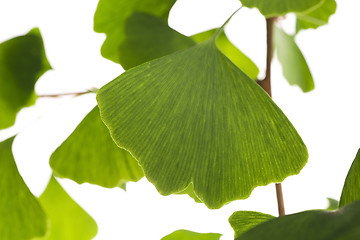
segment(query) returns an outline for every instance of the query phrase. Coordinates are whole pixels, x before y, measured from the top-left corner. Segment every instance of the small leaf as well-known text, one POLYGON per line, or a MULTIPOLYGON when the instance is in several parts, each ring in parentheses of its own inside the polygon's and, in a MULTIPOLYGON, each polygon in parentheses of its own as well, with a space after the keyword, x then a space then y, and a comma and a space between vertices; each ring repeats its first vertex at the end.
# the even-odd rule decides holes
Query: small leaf
MULTIPOLYGON (((259 69, 258 68, 253 61, 249 58, 236 47, 231 43, 224 32, 222 32, 219 36, 216 41, 216 44, 220 51, 225 55, 237 66, 252 79, 256 79, 259 73, 259 69)), ((198 44, 199 43, 203 42, 211 38, 215 33, 217 29, 214 29, 194 35, 191 38, 195 40, 198 44)))
POLYGON ((169 12, 176 0, 130 0, 132 1, 124 0, 100 0, 95 13, 94 20, 94 30, 99 33, 105 33, 107 37, 103 45, 101 50, 103 57, 111 60, 119 64, 119 47, 126 37, 125 26, 127 20, 134 12, 141 12, 150 14, 159 17, 167 22, 169 12))
POLYGON ((315 29, 323 25, 327 24, 331 15, 335 13, 337 5, 335 0, 325 0, 321 5, 316 8, 306 12, 297 14, 296 27, 296 32, 298 32, 302 29, 307 29, 311 28, 315 29))
POLYGON ((178 193, 176 194, 186 194, 190 196, 194 201, 198 203, 202 203, 202 202, 197 196, 194 192, 194 189, 193 184, 189 184, 189 185, 185 190, 178 193))
POLYGON ((338 209, 339 203, 337 200, 331 198, 327 198, 329 205, 327 209, 325 210, 329 210, 329 211, 338 209))
POLYGON ((339 207, 345 206, 345 205, 357 200, 360 199, 360 149, 359 149, 355 158, 351 166, 346 178, 342 192, 339 204, 339 207))
POLYGON ((43 236, 46 234, 47 228, 47 221, 46 216, 39 203, 29 190, 19 173, 12 153, 12 145, 14 137, 1 142, 0 143, 0 239, 8 240, 12 239, 16 240, 18 239, 25 240, 43 236))
POLYGON ((178 230, 162 238, 161 240, 219 240, 221 236, 221 234, 215 233, 199 233, 186 230, 178 230))
POLYGON ((34 104, 35 100, 34 85, 41 75, 51 68, 46 57, 42 38, 39 29, 36 28, 31 30, 28 34, 11 39, 0 44, 0 126, 0 130, 9 127, 14 124, 17 113, 24 107, 34 104))
POLYGON ((232 214, 229 219, 230 224, 233 229, 234 229, 235 233, 235 240, 241 235, 245 232, 264 222, 274 218, 274 216, 258 212, 250 211, 239 211, 232 214))
POLYGON ((97 233, 97 226, 95 221, 75 202, 69 196, 55 179, 54 177, 51 177, 50 181, 44 193, 40 196, 39 200, 50 220, 50 230, 46 237, 40 239, 42 240, 91 240, 97 233))
POLYGON ((334 211, 318 210, 312 210, 279 217, 262 223, 239 236, 236 240, 272 240, 276 239, 307 240, 351 240, 360 239, 360 201, 356 201, 344 207, 334 211))
POLYGON ((298 13, 306 11, 316 7, 324 2, 326 0, 303 0, 299 1, 293 0, 240 0, 243 6, 250 8, 254 8, 254 7, 258 8, 261 13, 266 17, 279 16, 292 12, 298 13))
POLYGON ((286 78, 290 85, 297 85, 301 88, 303 92, 308 92, 314 89, 314 82, 310 70, 304 57, 300 50, 295 41, 294 36, 290 36, 281 29, 277 27, 274 27, 274 36, 277 53, 278 58, 283 70, 283 74, 285 78, 286 78))
POLYGON ((210 208, 219 208, 230 201, 247 198, 254 187, 275 182, 280 182, 289 175, 298 174, 307 161, 307 150, 299 135, 286 117, 265 92, 216 48, 214 37, 212 39, 190 48, 146 63, 131 69, 100 89, 97 98, 102 117, 117 145, 130 151, 139 162, 148 180, 153 183, 161 194, 166 195, 183 191, 190 183, 194 183, 194 190, 199 199, 210 208))
POLYGON ((67 139, 52 155, 50 159, 50 164, 56 176, 68 178, 80 183, 86 182, 110 188, 121 186, 129 181, 137 181, 143 177, 143 172, 137 161, 125 150, 117 147, 111 138, 108 130, 101 120, 98 107, 95 107, 84 119, 67 139))

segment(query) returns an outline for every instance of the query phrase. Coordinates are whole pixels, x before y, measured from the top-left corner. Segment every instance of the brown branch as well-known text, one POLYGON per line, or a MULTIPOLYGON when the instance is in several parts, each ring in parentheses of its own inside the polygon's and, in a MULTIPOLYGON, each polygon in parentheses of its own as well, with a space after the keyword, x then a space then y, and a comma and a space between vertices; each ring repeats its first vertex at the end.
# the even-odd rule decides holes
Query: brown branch
POLYGON ((90 93, 96 93, 97 89, 93 88, 95 89, 91 89, 87 91, 81 92, 71 92, 67 93, 51 94, 37 95, 38 98, 55 98, 68 96, 72 96, 74 97, 79 96, 90 93))

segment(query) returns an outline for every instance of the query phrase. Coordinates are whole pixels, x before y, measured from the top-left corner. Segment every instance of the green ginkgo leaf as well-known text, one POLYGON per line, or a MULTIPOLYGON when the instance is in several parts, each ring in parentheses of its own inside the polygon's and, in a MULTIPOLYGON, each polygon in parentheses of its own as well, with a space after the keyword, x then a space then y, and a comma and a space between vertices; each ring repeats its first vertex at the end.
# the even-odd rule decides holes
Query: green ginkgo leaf
POLYGON ((219 240, 221 236, 221 234, 215 233, 199 233, 186 230, 178 230, 162 238, 161 240, 219 240))
POLYGON ((274 216, 268 214, 260 213, 262 212, 246 211, 239 211, 232 214, 229 219, 229 222, 231 226, 234 230, 235 234, 234 238, 237 240, 239 236, 243 234, 245 232, 264 222, 274 218, 274 216))
POLYGON ((97 225, 95 221, 75 202, 71 198, 54 178, 55 177, 51 177, 50 181, 44 192, 40 197, 39 200, 46 213, 49 218, 50 224, 49 223, 50 228, 48 234, 43 238, 39 238, 42 240, 89 240, 93 238, 97 233, 97 225))
POLYGON ((319 27, 328 23, 330 16, 334 14, 336 10, 337 5, 335 0, 325 0, 321 5, 316 8, 306 12, 297 14, 296 27, 296 32, 298 32, 302 29, 307 29, 311 28, 315 29, 319 27))
POLYGON ((357 200, 360 199, 360 149, 359 149, 355 158, 348 173, 343 187, 341 196, 339 204, 339 207, 345 206, 345 205, 357 200))
MULTIPOLYGON (((252 60, 243 53, 236 47, 231 43, 224 32, 222 32, 219 36, 216 41, 217 46, 221 52, 225 55, 237 66, 252 79, 256 79, 259 73, 259 69, 258 68, 252 60)), ((191 38, 195 40, 198 44, 205 41, 212 37, 217 30, 218 29, 214 29, 194 35, 191 38)))
POLYGON ((130 0, 132 1, 124 0, 100 0, 95 13, 94 20, 94 30, 99 33, 105 33, 107 37, 102 46, 101 52, 104 57, 113 61, 119 64, 119 47, 124 40, 126 35, 125 28, 126 22, 131 15, 136 12, 141 12, 150 14, 159 17, 167 22, 169 12, 176 0, 130 0))
POLYGON ((279 217, 262 223, 239 236, 236 240, 272 240, 276 239, 307 240, 351 240, 360 239, 360 200, 359 200, 334 211, 318 210, 312 210, 279 217))
POLYGON ((328 208, 325 210, 334 210, 338 209, 339 205, 339 201, 336 200, 331 198, 327 198, 328 202, 328 208))
POLYGON ((293 0, 240 0, 243 6, 250 8, 258 8, 261 13, 266 17, 279 16, 284 15, 291 12, 299 13, 304 12, 316 7, 324 2, 326 0, 303 0, 299 1, 293 0))
POLYGON ((143 172, 137 161, 125 150, 117 147, 111 138, 108 130, 101 120, 98 107, 95 107, 83 120, 68 138, 52 155, 50 159, 50 164, 56 176, 68 178, 80 183, 86 182, 110 188, 121 186, 129 181, 137 181, 143 177, 143 172))
POLYGON ((295 36, 291 36, 286 33, 279 27, 274 27, 274 39, 276 50, 277 56, 279 61, 282 66, 283 75, 286 78, 290 85, 297 85, 301 88, 303 92, 308 92, 314 89, 314 82, 310 70, 304 57, 301 51, 297 45, 295 41, 295 36))
POLYGON ((25 35, 13 38, 0 44, 0 126, 0 130, 9 127, 14 124, 16 115, 23 107, 31 105, 35 102, 36 97, 34 91, 34 85, 41 75, 51 68, 46 57, 42 38, 39 29, 35 28, 25 35))
POLYGON ((166 195, 183 191, 192 182, 196 196, 210 208, 218 208, 233 200, 247 198, 255 187, 273 182, 280 182, 290 175, 298 174, 306 163, 308 156, 306 147, 295 129, 286 117, 261 87, 246 75, 217 49, 214 37, 209 40, 188 49, 145 63, 126 72, 99 90, 97 98, 102 117, 117 145, 131 152, 141 165, 148 180, 153 183, 161 194, 166 195))
POLYGON ((25 240, 32 239, 36 237, 40 237, 45 235, 47 230, 47 218, 36 197, 31 193, 19 173, 12 153, 12 145, 14 137, 1 142, 0 143, 0 239, 9 240, 25 240))

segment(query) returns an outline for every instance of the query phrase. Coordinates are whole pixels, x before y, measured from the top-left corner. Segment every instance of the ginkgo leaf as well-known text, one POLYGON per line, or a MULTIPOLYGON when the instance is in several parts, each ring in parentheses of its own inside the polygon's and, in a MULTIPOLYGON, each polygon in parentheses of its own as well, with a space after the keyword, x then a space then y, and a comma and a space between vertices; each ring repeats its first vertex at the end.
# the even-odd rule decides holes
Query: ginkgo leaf
POLYGON ((343 187, 341 196, 339 204, 339 208, 354 201, 360 199, 360 149, 359 149, 355 158, 352 164, 348 173, 343 187))
POLYGON ((25 35, 8 40, 0 44, 0 126, 0 130, 9 127, 14 124, 16 115, 23 107, 31 105, 35 102, 34 86, 39 77, 44 73, 51 68, 46 57, 42 38, 39 29, 35 28, 25 35))
MULTIPOLYGON (((225 55, 237 66, 252 79, 256 79, 259 73, 259 69, 252 60, 243 53, 236 47, 231 43, 223 31, 219 36, 216 41, 217 46, 221 52, 225 55)), ((214 29, 191 36, 192 40, 193 39, 198 43, 204 42, 212 37, 217 30, 218 29, 214 29)))
POLYGON ((321 4, 325 0, 303 0, 299 1, 293 0, 240 0, 243 6, 250 8, 254 8, 254 7, 258 8, 261 13, 266 17, 279 16, 284 15, 291 12, 299 13, 300 12, 304 12, 308 10, 316 7, 321 4))
POLYGON ((131 69, 100 89, 97 98, 102 117, 117 145, 129 151, 139 162, 148 180, 153 183, 161 194, 166 195, 182 191, 192 182, 196 196, 210 208, 218 208, 233 200, 247 198, 255 187, 273 182, 282 182, 288 175, 298 174, 306 163, 308 156, 306 147, 295 129, 286 117, 261 87, 246 75, 218 50, 214 38, 195 46, 140 65, 131 69))
POLYGON ((338 209, 339 203, 340 202, 336 200, 331 198, 327 198, 328 202, 328 204, 329 204, 327 209, 325 210, 334 210, 338 209))
POLYGON ((94 30, 99 33, 105 33, 107 37, 102 46, 101 50, 103 57, 111 60, 119 64, 119 47, 126 37, 125 26, 127 20, 134 12, 141 12, 150 14, 161 18, 162 19, 167 20, 169 12, 176 0, 130 0, 132 1, 124 0, 100 0, 95 13, 94 20, 94 30))
POLYGON ((316 8, 306 12, 297 14, 296 27, 296 32, 298 32, 302 29, 317 28, 328 23, 330 16, 334 14, 336 10, 337 5, 335 0, 325 0, 321 5, 316 8))
POLYGON ((83 120, 68 138, 52 155, 50 159, 50 164, 56 176, 68 178, 80 183, 86 182, 110 188, 120 186, 129 181, 137 181, 143 177, 143 172, 137 161, 125 150, 117 147, 111 138, 108 130, 101 120, 98 107, 95 107, 83 120))
POLYGON ((194 201, 198 203, 202 203, 201 201, 194 192, 194 189, 193 184, 189 184, 189 185, 185 190, 178 193, 176 194, 186 194, 190 196, 194 201))
POLYGON ((40 240, 91 240, 97 233, 97 225, 95 221, 75 202, 71 198, 54 178, 55 177, 51 177, 50 181, 44 192, 39 198, 39 200, 46 213, 49 218, 50 224, 49 223, 50 228, 48 234, 40 240))
POLYGON ((297 85, 301 88, 303 92, 308 92, 314 89, 314 82, 310 70, 304 57, 301 51, 297 45, 295 41, 295 36, 291 36, 286 33, 278 27, 274 27, 274 39, 276 50, 277 56, 279 61, 282 66, 283 75, 286 78, 290 85, 297 85))
POLYGON ((245 232, 264 222, 274 218, 274 216, 268 214, 260 213, 262 212, 246 211, 239 211, 232 214, 229 219, 229 222, 231 226, 234 230, 235 234, 234 238, 237 240, 239 236, 243 234, 245 232))
POLYGON ((219 240, 221 236, 221 234, 215 233, 199 233, 186 230, 178 230, 162 238, 161 240, 219 240))
POLYGON ((335 211, 317 210, 312 210, 279 217, 262 223, 239 236, 236 240, 272 240, 276 239, 307 240, 351 240, 360 239, 360 200, 359 200, 335 211))
POLYGON ((0 239, 28 240, 37 237, 45 236, 47 229, 47 218, 36 197, 31 193, 19 173, 12 153, 12 145, 14 137, 1 142, 0 143, 0 239))

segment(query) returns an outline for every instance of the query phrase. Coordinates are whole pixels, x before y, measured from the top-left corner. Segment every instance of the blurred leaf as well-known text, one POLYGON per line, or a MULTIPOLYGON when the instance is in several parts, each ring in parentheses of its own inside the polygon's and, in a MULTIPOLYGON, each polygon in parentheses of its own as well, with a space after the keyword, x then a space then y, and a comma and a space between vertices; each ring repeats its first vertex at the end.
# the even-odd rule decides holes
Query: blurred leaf
POLYGON ((261 13, 266 17, 279 16, 292 12, 298 13, 306 11, 316 7, 324 2, 324 0, 300 0, 302 1, 289 0, 240 0, 243 6, 250 8, 254 8, 254 7, 258 8, 261 13))
POLYGON ((344 207, 334 211, 318 210, 312 210, 284 216, 267 221, 251 229, 238 237, 236 240, 272 240, 276 239, 307 240, 351 240, 360 239, 360 201, 356 201, 344 207))
POLYGON ((325 209, 330 211, 338 209, 339 203, 337 200, 331 198, 327 198, 329 205, 327 209, 325 209))
POLYGON ((125 25, 128 18, 135 12, 141 12, 150 14, 159 17, 167 22, 169 12, 176 0, 130 0, 132 1, 124 0, 100 0, 95 13, 94 20, 94 30, 99 33, 105 33, 107 37, 103 45, 101 50, 103 57, 111 60, 119 64, 119 46, 124 40, 126 35, 125 30, 125 25))
POLYGON ((294 36, 290 36, 281 29, 277 27, 274 27, 274 39, 278 57, 279 61, 282 66, 283 74, 285 78, 286 78, 290 85, 297 85, 301 88, 303 92, 308 92, 314 89, 314 82, 310 71, 306 61, 295 41, 294 36))
POLYGON ((178 230, 162 238, 161 240, 219 240, 221 236, 221 234, 215 233, 199 233, 193 232, 186 230, 178 230))
POLYGON ((125 70, 146 62, 172 53, 195 45, 195 42, 191 39, 181 34, 169 27, 166 21, 157 17, 144 13, 135 13, 130 16, 126 23, 125 32, 125 39, 119 47, 119 61, 125 70))
POLYGON ((230 216, 229 221, 232 228, 234 229, 235 233, 235 240, 241 235, 245 232, 264 222, 269 220, 275 218, 274 216, 266 214, 260 212, 248 211, 237 211, 239 212, 235 212, 230 216))
MULTIPOLYGON (((259 70, 255 63, 243 53, 230 42, 224 32, 222 32, 217 39, 216 42, 217 47, 219 48, 221 52, 225 55, 237 66, 246 74, 252 79, 256 79, 259 73, 259 70)), ((192 36, 191 38, 195 40, 198 44, 199 43, 203 42, 211 38, 215 33, 217 29, 211 29, 213 30, 206 31, 192 36)))
POLYGON ((254 187, 280 181, 290 175, 298 174, 307 161, 308 154, 305 146, 297 132, 287 118, 260 86, 246 75, 217 49, 214 35, 212 39, 190 48, 143 64, 131 69, 100 89, 97 96, 102 119, 110 130, 112 137, 118 146, 129 150, 141 165, 148 180, 153 183, 161 194, 166 195, 183 191, 190 183, 194 183, 194 190, 199 199, 210 208, 219 208, 232 200, 248 198, 254 187))
POLYGON ((120 186, 129 181, 137 181, 143 177, 143 172, 137 161, 125 150, 117 147, 111 138, 108 130, 101 120, 98 107, 95 107, 84 119, 67 139, 52 155, 50 159, 50 164, 56 176, 68 178, 80 183, 86 182, 110 188, 120 186))
POLYGON ((97 234, 97 226, 95 221, 75 202, 69 196, 55 179, 54 177, 51 177, 50 181, 44 193, 40 196, 39 200, 50 220, 50 229, 48 235, 40 240, 91 240, 97 234))
POLYGON ((325 0, 321 5, 316 8, 306 12, 297 14, 296 27, 296 32, 298 32, 302 29, 307 29, 312 28, 316 29, 320 26, 327 24, 330 16, 335 13, 337 5, 335 0, 325 0))
POLYGON ((14 124, 17 113, 24 107, 34 104, 35 100, 34 86, 39 77, 44 73, 51 68, 46 57, 42 38, 39 29, 33 28, 28 34, 11 39, 0 44, 0 126, 0 130, 9 127, 14 124))
POLYGON ((360 199, 360 149, 359 149, 355 158, 351 166, 346 178, 342 192, 339 204, 339 208, 340 207, 346 206, 345 205, 357 200, 360 199))
POLYGON ((47 228, 47 220, 45 214, 36 198, 32 194, 21 177, 16 166, 12 151, 12 145, 14 138, 13 137, 0 143, 0 239, 7 240, 25 240, 46 235, 47 228))

